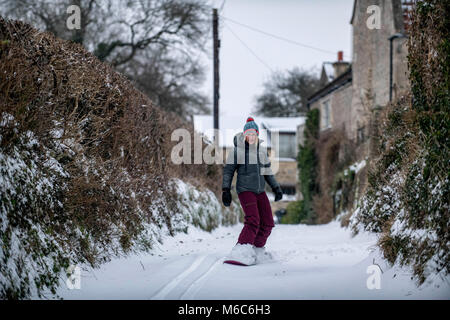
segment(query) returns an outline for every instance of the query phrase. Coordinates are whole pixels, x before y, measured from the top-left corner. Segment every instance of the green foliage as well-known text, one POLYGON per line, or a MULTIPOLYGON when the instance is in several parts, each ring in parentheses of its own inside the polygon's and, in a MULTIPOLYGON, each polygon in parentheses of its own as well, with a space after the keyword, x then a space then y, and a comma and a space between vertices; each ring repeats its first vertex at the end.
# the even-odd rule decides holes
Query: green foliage
POLYGON ((54 293, 59 283, 59 274, 61 270, 68 267, 71 258, 60 241, 62 237, 60 226, 70 221, 70 217, 63 209, 61 205, 61 192, 66 190, 65 185, 66 178, 63 172, 53 158, 41 159, 35 152, 36 141, 33 135, 29 132, 19 138, 17 144, 10 148, 4 147, 0 153, 0 174, 4 183, 2 196, 0 198, 0 298, 7 299, 27 299, 34 290, 40 297, 43 290, 47 289, 54 293), (46 162, 54 164, 46 167, 46 162))
POLYGON ((299 171, 300 190, 303 196, 303 200, 296 205, 296 209, 292 209, 290 215, 288 212, 286 219, 282 219, 282 221, 292 221, 289 223, 300 223, 301 221, 307 223, 314 223, 316 215, 315 214, 312 203, 314 195, 318 193, 317 174, 318 161, 315 148, 315 143, 319 133, 319 110, 315 109, 308 112, 305 124, 304 136, 305 138, 304 145, 299 145, 299 152, 297 158, 297 164, 299 171))
POLYGON ((289 202, 286 209, 286 213, 281 219, 281 223, 290 224, 307 223, 307 213, 304 209, 303 199, 299 201, 295 201, 289 202))
POLYGON ((316 140, 319 135, 319 119, 320 114, 318 109, 309 111, 305 125, 305 134, 304 132, 305 141, 304 146, 300 146, 298 158, 298 165, 300 177, 300 187, 303 197, 302 215, 306 215, 308 222, 313 223, 316 215, 312 207, 313 196, 318 193, 318 161, 316 149, 315 150, 316 140))
POLYGON ((334 200, 334 209, 336 214, 351 208, 352 206, 352 196, 354 195, 356 186, 355 181, 356 172, 350 169, 345 169, 342 171, 338 172, 334 178, 334 180, 332 188, 332 192, 334 200))
POLYGON ((320 113, 318 109, 313 109, 307 113, 307 118, 305 124, 305 130, 304 134, 305 140, 305 144, 314 144, 316 138, 317 139, 319 135, 319 127, 320 113))
POLYGON ((412 20, 408 58, 411 88, 411 99, 401 99, 388 106, 386 119, 383 130, 384 134, 380 146, 380 157, 369 174, 369 185, 356 219, 365 229, 383 234, 379 242, 385 256, 391 263, 410 264, 420 285, 432 273, 440 273, 444 275, 450 274, 450 254, 448 250, 450 239, 448 224, 450 220, 448 199, 450 199, 450 97, 449 89, 450 79, 450 48, 449 41, 450 37, 449 18, 450 3, 446 1, 429 0, 418 2, 412 20))

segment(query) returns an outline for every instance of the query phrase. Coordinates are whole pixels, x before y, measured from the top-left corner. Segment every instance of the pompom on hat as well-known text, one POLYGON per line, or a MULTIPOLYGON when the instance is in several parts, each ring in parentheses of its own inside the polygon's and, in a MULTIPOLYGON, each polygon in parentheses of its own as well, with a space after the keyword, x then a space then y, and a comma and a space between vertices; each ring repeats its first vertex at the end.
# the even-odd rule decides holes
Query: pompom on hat
POLYGON ((246 123, 245 123, 243 131, 244 135, 245 135, 247 131, 251 130, 255 130, 258 137, 259 135, 259 128, 258 126, 252 117, 248 117, 246 123))

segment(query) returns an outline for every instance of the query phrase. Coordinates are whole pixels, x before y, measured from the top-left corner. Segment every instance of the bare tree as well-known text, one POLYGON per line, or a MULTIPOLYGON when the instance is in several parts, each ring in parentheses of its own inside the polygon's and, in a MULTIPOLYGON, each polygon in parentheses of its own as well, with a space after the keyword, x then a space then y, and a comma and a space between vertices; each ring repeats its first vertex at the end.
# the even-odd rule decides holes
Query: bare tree
POLYGON ((207 107, 211 104, 210 100, 202 94, 196 92, 203 82, 205 77, 204 66, 198 61, 186 55, 179 57, 172 57, 166 52, 164 47, 156 47, 152 49, 143 51, 132 61, 119 69, 123 69, 123 73, 128 74, 135 83, 136 87, 147 94, 154 102, 188 120, 190 115, 196 113, 208 114, 211 110, 207 107))
POLYGON ((307 111, 307 98, 319 89, 319 80, 315 74, 295 67, 291 70, 284 72, 274 72, 271 76, 263 85, 264 89, 263 93, 255 97, 255 107, 253 111, 257 114, 265 116, 279 117, 296 116, 303 114, 307 111))
POLYGON ((96 0, 74 0, 70 1, 44 0, 39 1, 23 0, 0 0, 0 8, 3 14, 6 18, 22 20, 32 24, 34 26, 52 33, 61 38, 84 44, 85 40, 85 36, 103 9, 96 0), (67 9, 71 5, 76 5, 82 8, 81 13, 81 29, 69 30, 66 26, 66 19, 68 18, 67 9))
POLYGON ((163 108, 184 115, 195 112, 208 112, 208 99, 196 90, 196 84, 203 79, 204 68, 200 64, 200 60, 191 58, 200 54, 206 54, 207 42, 210 38, 210 6, 203 0, 106 0, 102 1, 88 0, 0 0, 0 11, 6 18, 23 20, 37 27, 53 33, 58 37, 80 43, 100 59, 109 63, 135 81, 141 90, 153 98, 163 108), (81 28, 73 30, 67 28, 66 21, 69 16, 66 10, 71 5, 78 5, 81 10, 81 28))
POLYGON ((177 45, 191 46, 202 49, 204 44, 202 40, 204 33, 208 30, 207 7, 200 2, 173 0, 147 1, 143 1, 133 2, 129 5, 133 8, 133 19, 127 19, 119 18, 113 20, 112 25, 116 25, 123 35, 116 38, 105 38, 96 46, 95 53, 101 59, 108 59, 115 66, 123 64, 131 60, 139 50, 143 50, 152 44, 156 44, 166 47, 177 45))

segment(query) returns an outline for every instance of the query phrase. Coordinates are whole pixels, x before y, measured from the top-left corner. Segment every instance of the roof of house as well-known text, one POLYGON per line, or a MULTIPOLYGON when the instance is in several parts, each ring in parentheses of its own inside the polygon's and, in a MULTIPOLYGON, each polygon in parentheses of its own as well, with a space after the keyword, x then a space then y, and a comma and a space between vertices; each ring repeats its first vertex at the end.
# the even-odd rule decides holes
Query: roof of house
POLYGON ((353 6, 352 13, 350 21, 350 24, 353 24, 354 16, 355 16, 356 4, 357 0, 354 0, 353 6))
POLYGON ((327 79, 327 83, 333 81, 334 79, 334 69, 332 64, 330 63, 323 63, 322 68, 322 73, 327 79))
MULTIPOLYGON (((281 133, 296 133, 297 127, 305 122, 306 117, 265 117, 253 116, 260 130, 260 137, 264 140, 263 145, 270 147, 270 140, 267 135, 268 131, 277 131, 281 133)), ((233 139, 235 134, 242 131, 245 124, 246 118, 241 115, 222 116, 222 114, 219 118, 219 146, 224 147, 233 147, 233 139)), ((203 133, 208 140, 213 141, 213 115, 193 115, 193 121, 194 129, 200 133, 203 133)))
POLYGON ((341 87, 347 83, 352 81, 352 70, 351 65, 346 71, 329 83, 317 91, 309 97, 308 98, 308 108, 311 103, 312 103, 327 95, 341 87))
MULTIPOLYGON (((296 132, 298 126, 304 123, 306 118, 304 117, 259 117, 259 120, 262 126, 263 127, 270 131, 291 132, 296 132)), ((257 122, 258 124, 258 120, 254 120, 257 122)))

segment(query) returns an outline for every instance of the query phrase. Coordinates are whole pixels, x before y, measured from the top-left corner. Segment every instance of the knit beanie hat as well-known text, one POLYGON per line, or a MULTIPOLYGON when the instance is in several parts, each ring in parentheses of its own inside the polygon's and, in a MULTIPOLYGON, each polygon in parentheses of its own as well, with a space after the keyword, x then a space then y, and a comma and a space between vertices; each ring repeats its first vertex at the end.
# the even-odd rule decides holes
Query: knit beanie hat
POLYGON ((244 124, 243 134, 244 132, 244 136, 248 130, 255 130, 258 137, 259 135, 259 130, 258 126, 252 117, 248 117, 245 126, 244 124))

